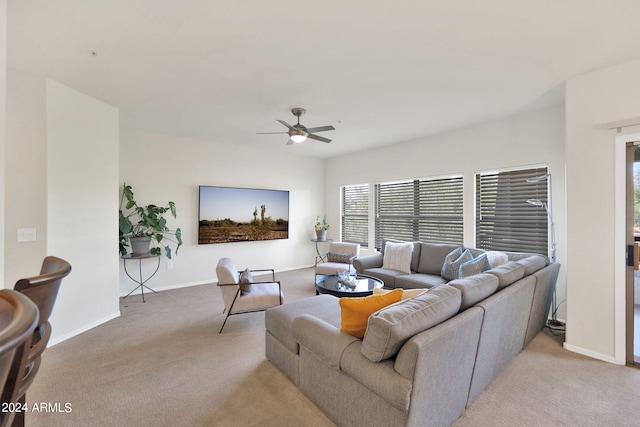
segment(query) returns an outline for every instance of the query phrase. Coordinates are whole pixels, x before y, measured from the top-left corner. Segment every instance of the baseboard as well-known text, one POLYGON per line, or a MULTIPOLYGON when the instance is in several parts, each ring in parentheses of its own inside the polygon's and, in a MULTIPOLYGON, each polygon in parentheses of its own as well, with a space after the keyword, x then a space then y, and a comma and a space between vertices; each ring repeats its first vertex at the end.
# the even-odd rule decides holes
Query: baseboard
MULTIPOLYGON (((214 283, 216 283, 212 281, 209 280, 205 281, 192 282, 177 284, 160 287, 153 286, 154 291, 158 292, 175 289, 184 288, 188 287, 214 283)), ((142 293, 139 287, 137 290, 131 293, 131 295, 138 295, 142 293)), ((126 292, 121 292, 119 296, 123 297, 127 296, 128 292, 124 291, 126 292)), ((152 291, 146 291, 147 294, 152 291)))
MULTIPOLYGON (((596 359, 604 361, 610 363, 620 365, 613 356, 606 355, 602 354, 589 350, 576 346, 569 344, 565 342, 563 346, 566 350, 586 356, 596 359)), ((621 364, 624 365, 624 363, 621 364)))
POLYGON ((292 267, 284 269, 276 270, 276 273, 280 272, 284 272, 288 271, 304 269, 310 268, 314 268, 314 265, 312 264, 310 265, 306 265, 302 266, 292 267))
MULTIPOLYGON (((183 288, 208 284, 213 284, 217 282, 210 280, 206 280, 204 281, 191 282, 158 287, 154 286, 153 289, 157 292, 168 290, 183 288)), ((302 269, 309 268, 313 268, 313 265, 306 265, 304 266, 292 267, 284 269, 276 270, 275 269, 275 273, 283 272, 302 269)), ((130 295, 137 295, 141 294, 141 290, 139 288, 134 292, 130 295)), ((119 297, 124 297, 129 293, 125 291, 120 293, 119 297)), ((259 276, 262 274, 255 274, 255 276, 259 276)), ((265 274, 271 274, 269 273, 262 273, 265 274)), ((151 291, 147 291, 148 294, 151 291)))
POLYGON ((118 317, 122 314, 118 310, 118 312, 112 314, 96 321, 83 326, 83 327, 76 330, 70 332, 59 337, 52 338, 48 343, 47 348, 55 345, 80 334, 118 317))
MULTIPOLYGON (((89 330, 118 317, 122 314, 119 311, 96 321, 83 326, 83 327, 58 337, 52 338, 49 342, 47 347, 51 347, 55 345, 89 330)), ((204 281, 190 282, 166 286, 158 288, 153 288, 158 292, 166 290, 176 289, 202 285, 216 283, 209 280, 204 281)), ((276 273, 281 272, 301 269, 304 268, 313 268, 313 264, 309 266, 295 267, 280 270, 276 270, 276 273)), ((127 292, 123 292, 118 296, 123 297, 127 295, 127 292)), ((138 291, 131 294, 132 295, 139 294, 142 292, 138 291)))

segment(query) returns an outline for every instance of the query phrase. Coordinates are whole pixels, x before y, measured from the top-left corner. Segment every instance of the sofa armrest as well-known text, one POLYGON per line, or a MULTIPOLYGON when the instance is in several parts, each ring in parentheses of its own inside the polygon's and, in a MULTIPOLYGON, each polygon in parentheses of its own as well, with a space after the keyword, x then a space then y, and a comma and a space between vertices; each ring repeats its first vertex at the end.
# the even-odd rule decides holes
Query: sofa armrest
POLYGON ((382 267, 383 263, 383 254, 379 253, 381 254, 376 254, 363 257, 359 257, 353 260, 353 264, 358 274, 362 274, 365 269, 378 268, 382 267))
POLYGON ((301 346, 307 349, 332 368, 338 369, 340 365, 340 360, 345 349, 354 342, 359 340, 324 321, 308 314, 303 314, 294 319, 292 326, 293 334, 295 338, 301 346))

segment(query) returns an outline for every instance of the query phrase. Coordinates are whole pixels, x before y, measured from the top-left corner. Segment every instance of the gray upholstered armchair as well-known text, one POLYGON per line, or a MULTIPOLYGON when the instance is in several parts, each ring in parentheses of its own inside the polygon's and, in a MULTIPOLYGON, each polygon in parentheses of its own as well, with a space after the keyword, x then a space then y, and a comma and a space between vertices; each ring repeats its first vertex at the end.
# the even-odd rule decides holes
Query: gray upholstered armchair
POLYGON ((320 255, 316 257, 315 272, 316 275, 334 275, 341 271, 348 271, 352 274, 356 274, 356 271, 352 264, 354 259, 355 259, 359 256, 360 244, 355 243, 337 242, 332 242, 327 253, 320 255))

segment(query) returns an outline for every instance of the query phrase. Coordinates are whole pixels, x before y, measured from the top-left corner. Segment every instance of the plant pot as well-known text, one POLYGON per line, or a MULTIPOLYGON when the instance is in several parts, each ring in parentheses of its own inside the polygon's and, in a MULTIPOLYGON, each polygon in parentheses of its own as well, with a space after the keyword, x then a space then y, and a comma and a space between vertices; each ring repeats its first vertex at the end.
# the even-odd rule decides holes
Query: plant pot
POLYGON ((129 238, 133 255, 141 255, 148 254, 150 245, 151 237, 147 236, 145 237, 131 237, 129 238))
POLYGON ((320 241, 326 241, 327 237, 327 230, 316 230, 317 240, 320 241))

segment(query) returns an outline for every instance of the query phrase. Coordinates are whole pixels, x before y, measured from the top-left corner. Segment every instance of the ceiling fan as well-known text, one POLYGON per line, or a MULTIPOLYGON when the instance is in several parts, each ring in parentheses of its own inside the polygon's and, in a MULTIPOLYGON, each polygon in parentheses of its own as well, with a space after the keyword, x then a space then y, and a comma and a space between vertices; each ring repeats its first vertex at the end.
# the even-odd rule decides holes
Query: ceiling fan
POLYGON ((331 140, 314 134, 322 131, 336 130, 332 125, 309 128, 306 127, 300 123, 300 117, 305 114, 306 110, 302 108, 292 108, 291 111, 293 115, 297 117, 298 121, 296 125, 291 125, 282 120, 276 120, 289 129, 287 132, 269 132, 257 133, 260 134, 288 134, 290 138, 287 143, 288 146, 294 143, 300 143, 306 140, 307 138, 327 143, 331 142, 331 140))

